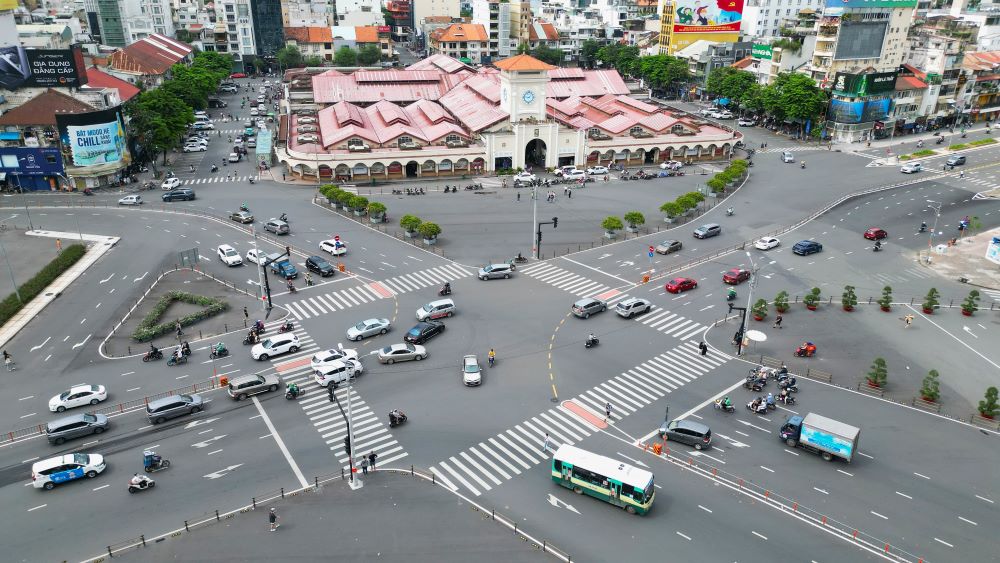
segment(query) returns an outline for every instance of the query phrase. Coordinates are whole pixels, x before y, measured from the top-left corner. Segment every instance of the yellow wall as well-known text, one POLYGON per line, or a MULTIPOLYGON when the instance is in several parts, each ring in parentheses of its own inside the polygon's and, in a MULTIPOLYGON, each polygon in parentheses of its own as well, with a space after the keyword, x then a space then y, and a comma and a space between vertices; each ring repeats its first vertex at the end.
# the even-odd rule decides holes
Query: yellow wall
POLYGON ((669 50, 671 54, 677 51, 685 48, 697 41, 702 40, 714 42, 725 42, 734 43, 738 41, 739 37, 739 33, 673 33, 670 39, 669 50))

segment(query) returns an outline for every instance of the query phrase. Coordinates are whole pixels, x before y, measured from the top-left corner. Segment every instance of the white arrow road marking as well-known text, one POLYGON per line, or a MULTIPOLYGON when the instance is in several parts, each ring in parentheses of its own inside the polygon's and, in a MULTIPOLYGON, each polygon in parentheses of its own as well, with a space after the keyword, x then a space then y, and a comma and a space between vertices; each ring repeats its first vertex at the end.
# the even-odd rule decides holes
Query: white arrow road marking
POLYGON ((741 420, 736 421, 746 426, 748 426, 764 432, 766 433, 770 433, 770 431, 761 427, 755 425, 745 421, 741 420))
POLYGON ((580 514, 580 512, 571 505, 557 498, 553 494, 549 493, 548 496, 548 502, 553 506, 558 507, 562 505, 567 509, 575 513, 580 514))
POLYGON ((147 274, 148 276, 148 271, 141 276, 133 279, 133 283, 140 281, 146 277, 147 274))
POLYGON ((82 341, 76 344, 74 344, 72 348, 75 349, 83 346, 86 342, 92 335, 93 334, 88 334, 86 338, 82 341))
POLYGON ((744 447, 750 447, 749 445, 741 442, 733 438, 727 436, 720 433, 716 433, 716 435, 730 442, 733 447, 741 448, 744 447))
POLYGON ((622 261, 620 264, 620 266, 624 267, 628 267, 636 265, 635 264, 635 263, 631 261, 622 261))
POLYGON ((193 421, 187 424, 184 428, 187 429, 193 428, 197 426, 209 424, 220 419, 221 418, 215 417, 217 418, 210 418, 193 421))
POLYGON ((248 285, 259 286, 260 284, 260 283, 251 279, 248 279, 247 282, 248 285))
POLYGON ((203 448, 209 446, 213 442, 224 438, 228 435, 220 435, 206 440, 198 443, 192 444, 192 447, 199 448, 203 448))
POLYGON ((975 338, 979 339, 978 338, 978 336, 976 336, 968 326, 963 326, 963 330, 968 333, 975 338))
POLYGON ((210 479, 216 479, 220 478, 224 476, 228 473, 243 465, 242 463, 239 464, 231 465, 218 471, 204 475, 205 478, 210 479))
POLYGON ((102 284, 112 279, 116 274, 117 273, 114 273, 110 275, 105 279, 100 281, 99 283, 102 284))
POLYGON ((38 345, 31 348, 30 351, 34 351, 44 346, 51 338, 52 337, 47 337, 44 342, 38 345))
POLYGON ((616 452, 618 455, 635 463, 643 467, 650 467, 642 461, 626 456, 620 452, 616 452))
POLYGON ((611 256, 613 255, 610 253, 605 253, 598 257, 599 261, 600 260, 604 259, 611 256))

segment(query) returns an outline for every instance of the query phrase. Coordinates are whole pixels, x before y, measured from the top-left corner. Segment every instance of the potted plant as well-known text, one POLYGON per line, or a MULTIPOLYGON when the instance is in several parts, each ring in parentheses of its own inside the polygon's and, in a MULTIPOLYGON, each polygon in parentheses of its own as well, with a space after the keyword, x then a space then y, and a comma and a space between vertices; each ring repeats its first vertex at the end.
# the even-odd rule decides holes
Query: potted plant
POLYGON ((422 237, 425 244, 430 245, 435 244, 437 240, 437 236, 441 233, 441 229, 437 224, 430 222, 425 222, 420 224, 418 230, 422 237))
POLYGON ((870 387, 881 388, 886 384, 887 378, 887 366, 886 362, 883 358, 879 357, 874 360, 874 361, 871 367, 871 371, 867 373, 866 377, 867 383, 870 387))
POLYGON ((371 223, 382 223, 384 220, 387 207, 383 204, 379 202, 372 202, 368 204, 367 210, 371 223))
POLYGON ((885 286, 882 291, 882 297, 877 301, 882 311, 887 312, 891 311, 892 295, 892 288, 889 286, 885 286))
POLYGON ((774 300, 773 304, 776 310, 779 314, 783 314, 787 311, 789 307, 788 298, 788 293, 782 289, 776 296, 774 300))
POLYGON ((692 210, 696 208, 699 203, 697 199, 693 198, 688 194, 686 194, 681 196, 676 199, 676 203, 680 205, 683 210, 681 214, 685 216, 689 215, 692 210))
POLYGON ((602 227, 605 231, 604 236, 609 239, 613 239, 617 236, 617 232, 623 228, 623 223, 618 217, 612 216, 607 216, 602 223, 602 227))
POLYGON ((808 309, 812 311, 817 310, 820 299, 820 288, 815 287, 803 298, 803 302, 808 309))
POLYGON ((936 402, 940 396, 938 379, 939 375, 938 371, 933 369, 929 371, 927 376, 923 379, 920 394, 922 400, 929 402, 936 402))
POLYGON ((684 208, 675 201, 667 202, 660 206, 660 211, 665 214, 664 222, 669 223, 675 222, 676 218, 684 212, 684 208))
POLYGON ((415 236, 422 222, 417 216, 407 214, 400 218, 400 227, 404 229, 407 237, 412 238, 415 236))
POLYGON ((726 188, 726 183, 721 179, 717 177, 712 177, 706 184, 716 196, 722 193, 726 188))
POLYGON ((996 387, 991 386, 987 390, 985 394, 984 400, 979 402, 977 410, 982 418, 993 419, 1000 413, 1000 405, 998 405, 998 391, 996 387))
POLYGON ((758 299, 753 305, 751 310, 754 320, 758 321, 762 321, 767 315, 767 301, 764 299, 758 299))
POLYGON ((624 219, 628 226, 628 232, 637 233, 640 226, 644 225, 645 221, 643 214, 637 211, 631 211, 624 214, 624 219))
POLYGON ((698 191, 692 191, 686 193, 681 197, 687 197, 694 201, 696 204, 705 201, 706 198, 705 195, 698 191))
POLYGON ((965 316, 972 316, 977 309, 980 296, 978 290, 971 290, 970 292, 961 305, 962 314, 965 316))
POLYGON ((364 215, 366 209, 369 203, 368 199, 364 197, 359 195, 355 195, 349 199, 348 204, 353 211, 356 216, 360 216, 364 215))
POLYGON ((928 292, 922 305, 923 314, 933 314, 935 308, 937 308, 939 304, 938 297, 939 299, 939 292, 933 286, 928 292))
POLYGON ((842 306, 844 310, 848 312, 852 311, 858 302, 855 292, 855 288, 853 286, 847 285, 844 289, 842 296, 842 306))
POLYGON ((349 201, 355 196, 349 192, 343 190, 339 190, 335 195, 337 209, 345 209, 349 205, 349 201))

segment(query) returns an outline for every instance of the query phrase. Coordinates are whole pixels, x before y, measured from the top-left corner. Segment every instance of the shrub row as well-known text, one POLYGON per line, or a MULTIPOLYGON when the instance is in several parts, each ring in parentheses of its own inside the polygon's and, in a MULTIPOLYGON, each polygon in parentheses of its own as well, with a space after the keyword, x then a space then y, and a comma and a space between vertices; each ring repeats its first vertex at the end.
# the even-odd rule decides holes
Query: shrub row
POLYGON ((379 202, 371 202, 365 197, 351 193, 341 189, 335 185, 328 184, 320 187, 319 191, 331 204, 335 204, 356 211, 361 210, 373 215, 380 215, 385 213, 387 209, 385 205, 379 202))
POLYGON ((137 342, 146 342, 163 335, 168 334, 175 330, 175 322, 158 323, 170 305, 177 300, 194 305, 203 306, 203 309, 180 318, 181 327, 189 326, 200 321, 222 313, 229 309, 229 304, 222 300, 180 291, 171 291, 162 297, 140 323, 132 336, 137 342))
POLYGON ((81 244, 73 244, 63 249, 59 255, 43 268, 33 277, 19 287, 20 300, 17 293, 12 293, 0 303, 0 325, 4 324, 20 311, 25 305, 42 292, 54 281, 84 256, 87 248, 81 244))

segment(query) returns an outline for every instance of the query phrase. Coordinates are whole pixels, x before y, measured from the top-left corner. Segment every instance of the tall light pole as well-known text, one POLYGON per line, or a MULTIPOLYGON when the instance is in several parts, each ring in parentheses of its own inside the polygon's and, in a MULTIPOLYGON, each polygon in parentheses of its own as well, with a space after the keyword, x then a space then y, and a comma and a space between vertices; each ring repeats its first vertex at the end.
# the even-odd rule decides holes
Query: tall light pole
POLYGON ((533 181, 532 190, 533 218, 532 222, 531 235, 533 254, 535 259, 540 259, 540 245, 536 242, 537 219, 537 190, 538 186, 533 181))
POLYGON ((943 203, 931 200, 926 200, 929 205, 929 207, 935 211, 935 218, 933 226, 928 238, 928 245, 929 249, 932 248, 932 238, 936 232, 941 210, 943 203), (937 204, 936 208, 933 204, 937 204))
POLYGON ((738 346, 737 350, 739 355, 742 355, 743 350, 742 343, 742 338, 745 337, 748 323, 748 316, 747 312, 750 311, 752 302, 752 294, 757 282, 757 267, 753 261, 751 253, 748 251, 745 253, 751 265, 751 274, 749 282, 746 310, 744 312, 740 330, 741 337, 741 341, 738 346))
MULTIPOLYGON (((75 189, 70 179, 66 176, 60 173, 54 173, 59 177, 63 179, 66 183, 70 191, 74 191, 75 189)), ((78 228, 78 232, 81 243, 83 242, 82 230, 80 222, 78 213, 74 213, 76 220, 78 228)), ((83 197, 82 192, 79 197, 83 197)), ((80 209, 82 209, 82 205, 80 205, 80 209)))
POLYGON ((30 212, 28 208, 26 198, 22 187, 20 183, 19 175, 15 174, 14 177, 16 180, 18 191, 21 195, 22 203, 23 203, 27 218, 29 222, 29 230, 34 230, 30 215, 30 212))

